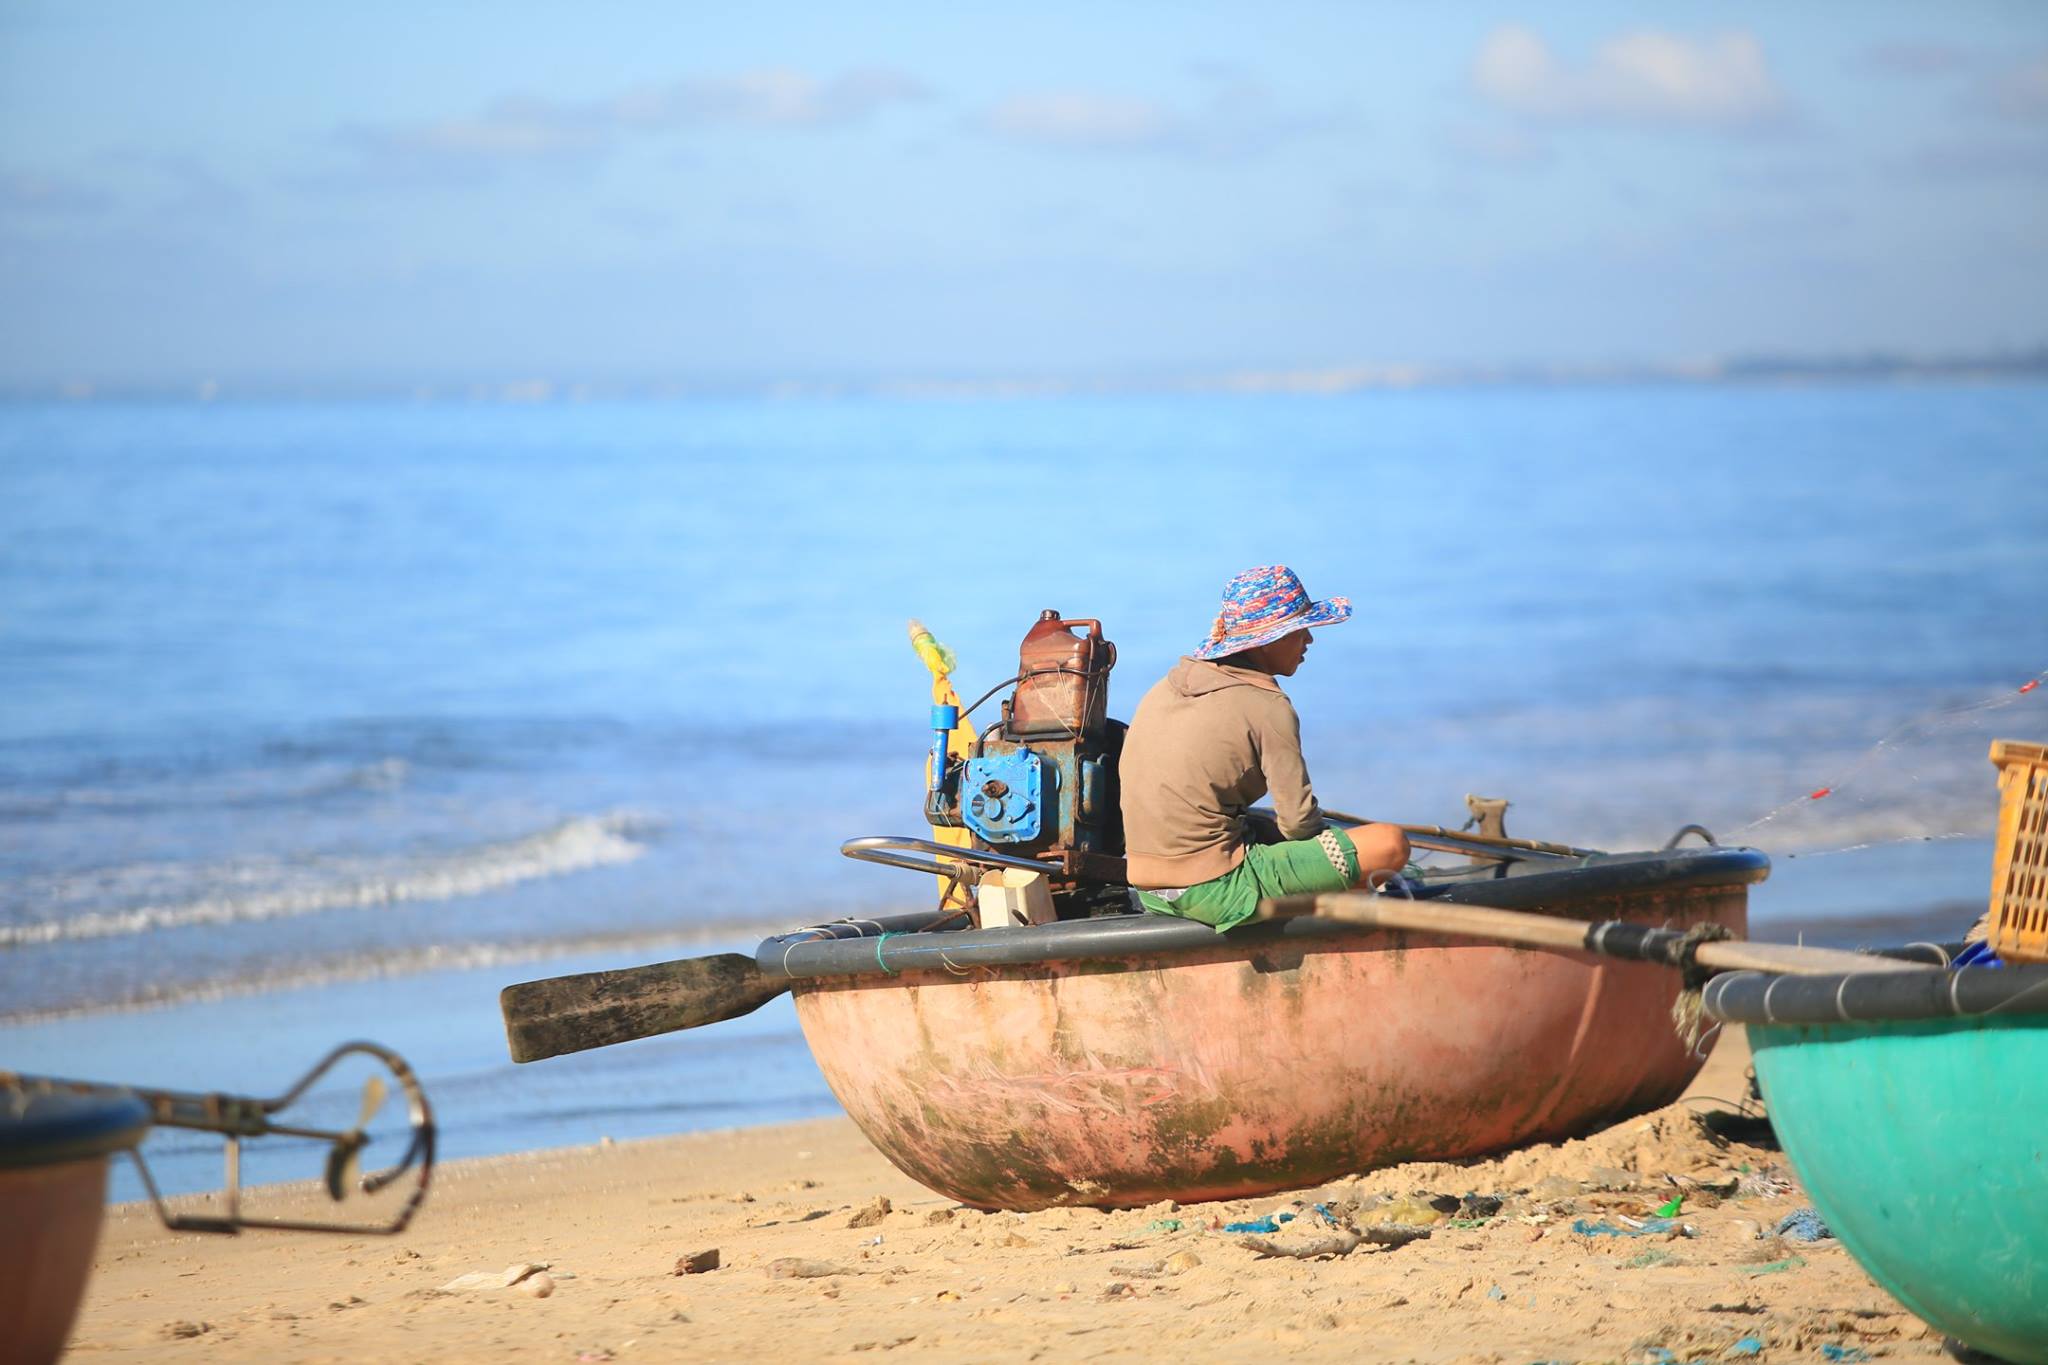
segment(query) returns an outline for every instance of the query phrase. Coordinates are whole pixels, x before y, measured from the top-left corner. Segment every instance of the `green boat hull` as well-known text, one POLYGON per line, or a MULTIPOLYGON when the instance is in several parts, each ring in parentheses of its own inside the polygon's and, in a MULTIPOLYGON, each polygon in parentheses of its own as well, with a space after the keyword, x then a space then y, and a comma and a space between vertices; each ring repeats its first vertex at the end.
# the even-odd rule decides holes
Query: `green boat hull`
POLYGON ((2011 1014, 1922 1021, 1748 1025, 1756 1069, 1779 1138, 1830 1229, 1873 1277, 1911 1310, 1951 1337, 2020 1365, 2048 1365, 2048 1015, 2011 1014))

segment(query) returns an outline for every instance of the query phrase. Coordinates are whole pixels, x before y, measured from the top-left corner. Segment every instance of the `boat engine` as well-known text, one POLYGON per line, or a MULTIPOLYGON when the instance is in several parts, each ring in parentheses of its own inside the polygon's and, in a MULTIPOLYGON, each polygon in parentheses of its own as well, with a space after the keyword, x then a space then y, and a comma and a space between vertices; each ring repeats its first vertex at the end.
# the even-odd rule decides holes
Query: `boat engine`
POLYGON ((1023 639, 1013 693, 1003 701, 1000 721, 979 732, 965 760, 948 756, 948 739, 962 717, 957 706, 936 705, 931 709, 935 739, 925 814, 930 825, 969 829, 978 849, 1043 862, 1056 890, 1123 884, 1123 833, 1115 772, 1126 726, 1107 717, 1108 681, 1117 653, 1096 619, 1063 619, 1057 611, 1045 610, 1023 639))

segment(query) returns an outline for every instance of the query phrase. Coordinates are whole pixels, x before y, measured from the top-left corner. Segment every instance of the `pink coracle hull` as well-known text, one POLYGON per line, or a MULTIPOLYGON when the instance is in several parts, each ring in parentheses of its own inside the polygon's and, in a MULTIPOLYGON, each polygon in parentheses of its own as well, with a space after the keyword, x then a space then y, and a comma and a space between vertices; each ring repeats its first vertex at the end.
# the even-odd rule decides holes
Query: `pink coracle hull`
MULTIPOLYGON (((1218 1199, 1296 1188, 1403 1160, 1455 1158, 1573 1134, 1674 1100, 1700 1065, 1677 1038, 1670 1015, 1681 981, 1670 968, 1431 936, 1376 933, 1338 939, 1247 945, 1224 939, 1199 953, 1079 963, 803 981, 795 991, 799 1021, 826 1079, 856 1124, 906 1174, 944 1195, 975 1207, 1026 1210, 1069 1204, 1127 1208, 1163 1199, 1218 1199)), ((1572 907, 1581 919, 1622 918, 1682 928, 1711 920, 1739 935, 1746 929, 1746 889, 1715 887, 1572 907)))
POLYGON ((0 1170, 0 1365, 49 1365, 60 1357, 87 1282, 105 1208, 108 1159, 102 1155, 62 1163, 0 1170))

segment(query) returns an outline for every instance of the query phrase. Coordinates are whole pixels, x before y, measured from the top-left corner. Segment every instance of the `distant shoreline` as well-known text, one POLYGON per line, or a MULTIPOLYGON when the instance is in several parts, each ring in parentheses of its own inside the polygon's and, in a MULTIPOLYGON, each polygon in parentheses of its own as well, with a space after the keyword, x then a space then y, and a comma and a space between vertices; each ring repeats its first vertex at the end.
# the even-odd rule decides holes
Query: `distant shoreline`
POLYGON ((75 377, 0 382, 0 402, 179 402, 184 403, 365 401, 446 404, 532 405, 706 399, 814 400, 835 399, 951 400, 1214 395, 1334 396, 1419 389, 1995 385, 2048 383, 2048 343, 2032 348, 1942 356, 1918 356, 1885 351, 1817 356, 1750 355, 1620 363, 1444 365, 1410 362, 1374 362, 1177 374, 1161 372, 1088 377, 1053 375, 927 375, 734 379, 670 378, 601 379, 528 375, 431 379, 310 379, 194 376, 146 380, 75 377))

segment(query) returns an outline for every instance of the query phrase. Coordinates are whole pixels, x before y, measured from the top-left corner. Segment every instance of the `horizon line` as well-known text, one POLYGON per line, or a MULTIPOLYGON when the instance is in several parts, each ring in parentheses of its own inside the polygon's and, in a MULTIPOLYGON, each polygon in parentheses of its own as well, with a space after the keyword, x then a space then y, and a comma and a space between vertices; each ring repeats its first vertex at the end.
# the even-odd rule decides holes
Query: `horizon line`
POLYGON ((528 374, 516 377, 448 379, 259 377, 132 380, 0 380, 0 401, 310 401, 331 400, 533 404, 709 398, 816 399, 1011 399, 1209 394, 1323 396, 1443 388, 1650 386, 1796 386, 1830 384, 1972 383, 2048 379, 2048 341, 2029 348, 1920 356, 1880 350, 1801 355, 1759 353, 1693 360, 1539 364, 1451 364, 1366 362, 1314 367, 1243 369, 1174 375, 909 375, 875 378, 563 378, 528 374))

